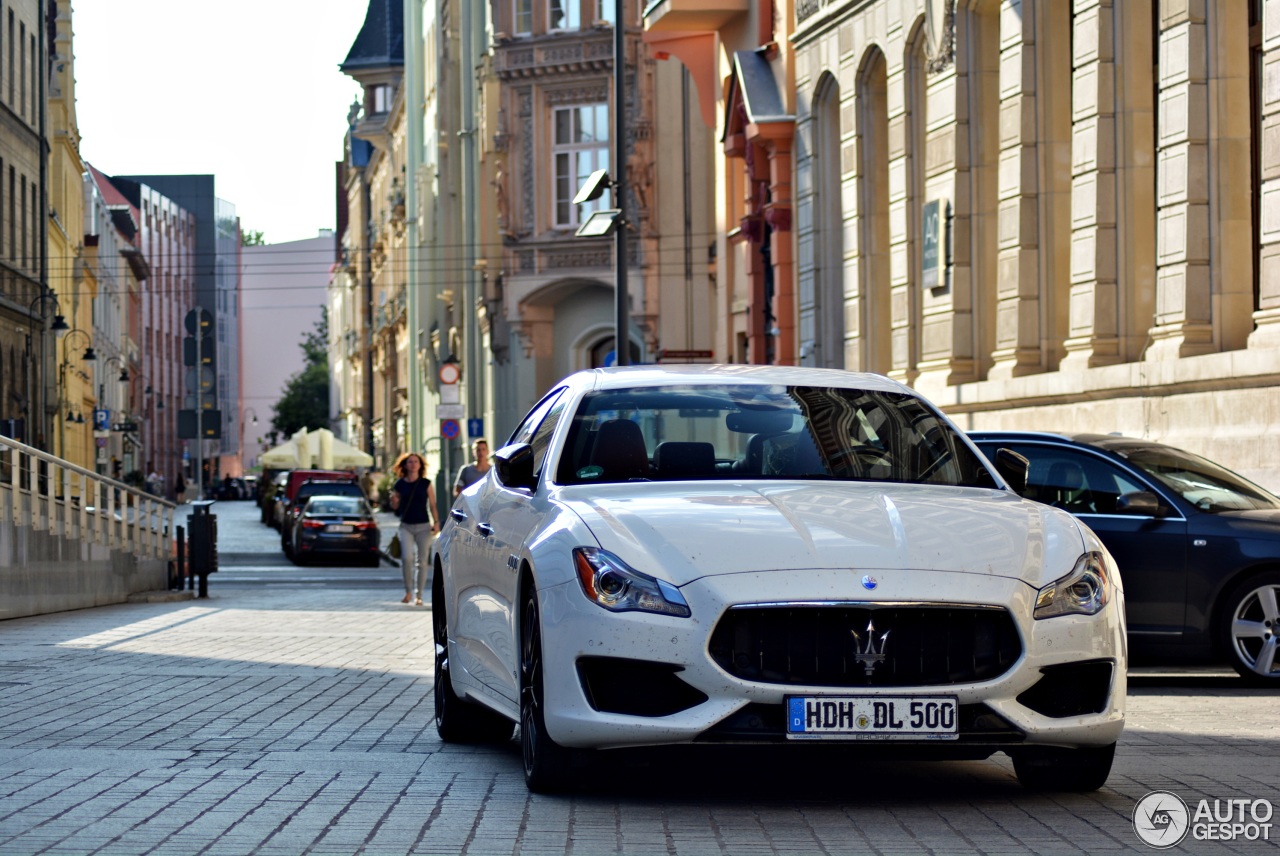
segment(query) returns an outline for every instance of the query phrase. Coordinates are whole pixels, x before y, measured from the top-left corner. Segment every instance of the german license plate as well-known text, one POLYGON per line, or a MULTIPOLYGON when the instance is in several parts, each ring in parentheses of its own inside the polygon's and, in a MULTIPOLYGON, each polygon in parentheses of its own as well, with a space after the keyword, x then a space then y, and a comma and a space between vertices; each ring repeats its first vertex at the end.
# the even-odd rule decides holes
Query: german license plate
POLYGON ((957 703, 955 696, 791 696, 786 698, 787 714, 786 736, 790 739, 892 740, 899 739, 952 740, 958 738, 957 703))
POLYGON ((339 533, 350 533, 354 531, 354 526, 347 524, 330 524, 326 526, 326 532, 339 533))

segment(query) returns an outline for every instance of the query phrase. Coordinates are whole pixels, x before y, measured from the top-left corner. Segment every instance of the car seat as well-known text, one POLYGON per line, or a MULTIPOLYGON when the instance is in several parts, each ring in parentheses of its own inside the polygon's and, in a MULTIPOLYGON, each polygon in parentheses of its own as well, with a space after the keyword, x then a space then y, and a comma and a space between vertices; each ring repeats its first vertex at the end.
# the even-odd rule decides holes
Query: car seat
POLYGON ((600 425, 592 451, 590 462, 603 470, 599 481, 625 481, 635 478, 650 478, 650 470, 647 449, 641 429, 636 423, 621 418, 604 422, 600 425))
POLYGON ((666 479, 697 478, 714 475, 715 469, 715 457, 714 446, 708 442, 689 442, 668 441, 657 444, 653 461, 654 472, 657 477, 666 479))
POLYGON ((1042 490, 1042 501, 1055 507, 1074 512, 1088 512, 1093 510, 1088 493, 1085 489, 1085 476, 1082 467, 1074 461, 1055 461, 1049 467, 1042 490))

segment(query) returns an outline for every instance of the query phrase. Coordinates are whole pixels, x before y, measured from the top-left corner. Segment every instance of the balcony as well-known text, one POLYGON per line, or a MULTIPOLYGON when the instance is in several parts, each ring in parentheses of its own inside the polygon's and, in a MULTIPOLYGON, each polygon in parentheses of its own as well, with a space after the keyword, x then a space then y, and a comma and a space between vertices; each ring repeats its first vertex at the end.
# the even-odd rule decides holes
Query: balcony
POLYGON ((750 0, 651 0, 643 11, 645 30, 652 32, 701 32, 718 30, 736 16, 749 12, 750 0))

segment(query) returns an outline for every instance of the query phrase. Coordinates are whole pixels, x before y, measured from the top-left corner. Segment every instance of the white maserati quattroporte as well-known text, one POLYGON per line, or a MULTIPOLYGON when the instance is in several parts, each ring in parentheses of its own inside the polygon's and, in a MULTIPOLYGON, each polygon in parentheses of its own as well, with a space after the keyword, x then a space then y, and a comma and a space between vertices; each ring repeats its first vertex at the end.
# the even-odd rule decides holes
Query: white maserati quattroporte
POLYGON ((991 464, 938 410, 910 389, 881 376, 828 370, 747 366, 648 366, 579 372, 557 385, 527 414, 485 477, 458 496, 438 541, 432 601, 436 650, 435 721, 444 741, 509 740, 518 722, 527 781, 535 792, 567 787, 590 750, 668 744, 830 741, 940 759, 974 759, 1007 752, 1022 783, 1033 788, 1095 790, 1108 776, 1125 712, 1126 664, 1123 592, 1113 560, 1092 531, 1068 513, 1017 496, 1027 461, 1002 449, 991 464))

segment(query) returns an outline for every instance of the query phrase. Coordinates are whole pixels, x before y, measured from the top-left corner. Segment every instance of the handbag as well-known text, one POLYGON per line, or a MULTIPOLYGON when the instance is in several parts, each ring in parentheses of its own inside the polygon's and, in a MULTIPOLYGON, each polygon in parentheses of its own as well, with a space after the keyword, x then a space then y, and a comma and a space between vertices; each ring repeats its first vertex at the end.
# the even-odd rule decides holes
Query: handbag
POLYGON ((397 531, 397 535, 393 538, 388 547, 388 552, 390 556, 397 559, 401 558, 402 553, 401 548, 400 535, 397 531))

